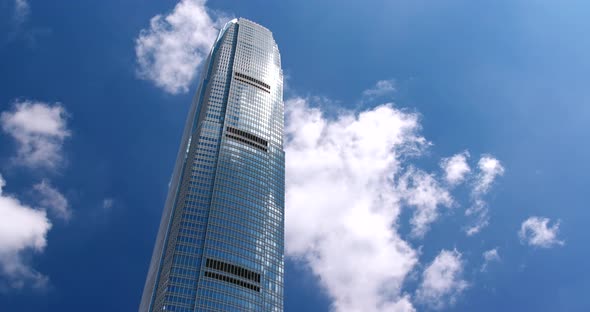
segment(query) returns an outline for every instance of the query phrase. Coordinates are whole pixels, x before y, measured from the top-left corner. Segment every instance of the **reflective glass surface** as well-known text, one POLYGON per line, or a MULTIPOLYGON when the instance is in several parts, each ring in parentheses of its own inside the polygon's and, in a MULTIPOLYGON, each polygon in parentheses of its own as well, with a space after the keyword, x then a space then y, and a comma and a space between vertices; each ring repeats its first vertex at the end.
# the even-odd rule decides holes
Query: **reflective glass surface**
POLYGON ((269 30, 251 21, 239 19, 231 21, 222 29, 203 69, 200 83, 188 116, 141 302, 139 311, 283 311, 284 233, 284 177, 282 73, 278 48, 269 30))

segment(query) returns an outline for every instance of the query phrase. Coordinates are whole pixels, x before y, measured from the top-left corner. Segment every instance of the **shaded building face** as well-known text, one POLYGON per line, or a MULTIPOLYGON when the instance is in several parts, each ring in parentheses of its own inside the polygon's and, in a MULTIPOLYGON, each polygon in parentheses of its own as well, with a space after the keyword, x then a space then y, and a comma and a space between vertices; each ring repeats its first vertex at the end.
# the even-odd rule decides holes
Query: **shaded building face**
POLYGON ((221 31, 201 72, 201 80, 187 119, 142 298, 139 311, 283 311, 284 235, 284 175, 282 74, 279 51, 270 31, 256 23, 243 19, 229 21, 221 31))

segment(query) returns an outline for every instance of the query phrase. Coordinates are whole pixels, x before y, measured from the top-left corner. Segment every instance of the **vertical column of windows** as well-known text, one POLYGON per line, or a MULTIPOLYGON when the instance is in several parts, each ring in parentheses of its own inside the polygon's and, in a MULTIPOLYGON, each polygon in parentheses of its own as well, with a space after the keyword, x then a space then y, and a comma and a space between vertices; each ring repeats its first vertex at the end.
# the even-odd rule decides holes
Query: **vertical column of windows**
MULTIPOLYGON (((227 71, 227 58, 228 50, 231 51, 231 45, 226 44, 226 38, 221 45, 218 56, 214 61, 216 69, 207 90, 206 106, 204 119, 200 122, 200 127, 195 134, 198 138, 198 144, 195 144, 192 163, 186 184, 186 193, 182 198, 184 202, 174 252, 173 262, 170 272, 172 278, 181 278, 185 285, 178 285, 174 279, 170 279, 165 302, 167 310, 178 309, 187 309, 192 311, 196 303, 196 295, 198 283, 198 277, 206 228, 209 207, 219 145, 220 128, 219 123, 222 119, 223 93, 223 82, 220 78, 220 74, 227 71)), ((228 30, 224 37, 231 37, 232 32, 228 30)))
POLYGON ((200 133, 193 156, 193 164, 190 171, 190 178, 187 182, 181 217, 175 243, 173 262, 171 266, 170 281, 166 291, 167 293, 165 303, 169 311, 173 306, 178 309, 189 309, 195 306, 196 287, 198 276, 197 272, 200 266, 205 229, 207 208, 210 201, 211 191, 215 167, 215 152, 219 145, 212 132, 199 131, 200 133), (178 285, 174 278, 183 278, 183 285, 178 285))
MULTIPOLYGON (((226 47, 220 57, 218 70, 215 77, 215 82, 212 87, 210 99, 211 104, 209 111, 205 120, 214 122, 216 126, 215 133, 211 137, 215 138, 216 144, 220 144, 221 126, 225 118, 226 104, 228 100, 233 56, 235 49, 235 39, 237 30, 237 26, 234 25, 225 40, 226 47)), ((203 298, 203 291, 202 286, 203 282, 203 278, 199 276, 199 281, 197 285, 197 293, 196 298, 201 298, 195 301, 194 309, 205 311, 214 307, 213 303, 210 298, 203 298)), ((208 235, 212 225, 210 220, 211 218, 212 207, 214 203, 210 197, 206 211, 206 229, 205 234, 206 240, 209 240, 208 235)), ((217 310, 236 311, 240 309, 227 305, 222 309, 217 310)), ((203 166, 207 166, 207 159, 201 159, 198 165, 203 166)), ((214 184, 216 173, 211 177, 210 184, 214 184)), ((210 243, 206 242, 203 243, 203 249, 210 243)), ((203 263, 200 263, 200 271, 202 273, 203 263)), ((215 163, 215 170, 217 170, 217 157, 215 163)), ((216 158, 220 152, 216 149, 216 158)), ((201 259, 204 253, 205 252, 201 252, 201 259)), ((215 303, 220 305, 220 302, 215 303)))

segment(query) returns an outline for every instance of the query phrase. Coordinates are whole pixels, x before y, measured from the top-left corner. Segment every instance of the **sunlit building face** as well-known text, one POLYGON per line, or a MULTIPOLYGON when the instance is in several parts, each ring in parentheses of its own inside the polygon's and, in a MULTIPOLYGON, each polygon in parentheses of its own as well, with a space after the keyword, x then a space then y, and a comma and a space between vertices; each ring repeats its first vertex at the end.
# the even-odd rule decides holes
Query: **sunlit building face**
POLYGON ((187 119, 166 202, 140 306, 140 311, 283 311, 284 242, 284 171, 283 128, 284 116, 281 63, 278 48, 269 30, 253 22, 236 18, 223 27, 201 72, 201 79, 187 119))

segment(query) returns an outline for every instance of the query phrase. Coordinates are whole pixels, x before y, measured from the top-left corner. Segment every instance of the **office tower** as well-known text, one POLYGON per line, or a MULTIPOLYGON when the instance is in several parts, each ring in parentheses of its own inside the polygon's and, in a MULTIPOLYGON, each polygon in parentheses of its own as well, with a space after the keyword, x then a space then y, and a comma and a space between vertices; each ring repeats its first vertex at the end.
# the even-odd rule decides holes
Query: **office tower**
POLYGON ((227 23, 220 32, 202 69, 200 82, 187 119, 150 265, 139 311, 283 311, 284 233, 284 177, 282 72, 278 48, 269 30, 247 19, 236 19, 227 23))

